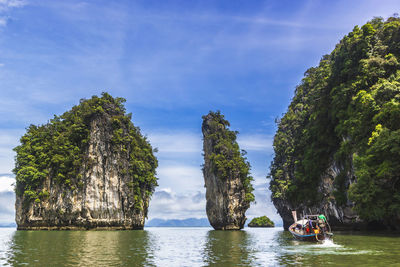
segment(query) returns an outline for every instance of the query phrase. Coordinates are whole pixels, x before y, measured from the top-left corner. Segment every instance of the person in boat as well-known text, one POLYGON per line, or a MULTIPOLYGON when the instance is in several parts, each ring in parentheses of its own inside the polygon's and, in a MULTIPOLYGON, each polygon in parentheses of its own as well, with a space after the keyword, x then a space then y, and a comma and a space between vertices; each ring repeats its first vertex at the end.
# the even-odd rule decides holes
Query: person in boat
POLYGON ((311 220, 308 220, 308 222, 305 229, 307 234, 309 234, 313 232, 313 225, 311 220))
POLYGON ((301 231, 303 227, 302 226, 301 224, 296 224, 295 229, 296 230, 299 232, 301 231))
POLYGON ((295 222, 290 226, 289 231, 291 232, 295 239, 303 240, 318 241, 329 239, 333 235, 330 231, 330 227, 328 221, 324 215, 305 215, 303 219, 297 220, 295 212, 293 216, 295 222))
POLYGON ((319 227, 323 230, 322 231, 326 232, 324 231, 328 231, 327 224, 326 226, 327 220, 325 216, 321 214, 321 215, 318 216, 318 223, 319 227))

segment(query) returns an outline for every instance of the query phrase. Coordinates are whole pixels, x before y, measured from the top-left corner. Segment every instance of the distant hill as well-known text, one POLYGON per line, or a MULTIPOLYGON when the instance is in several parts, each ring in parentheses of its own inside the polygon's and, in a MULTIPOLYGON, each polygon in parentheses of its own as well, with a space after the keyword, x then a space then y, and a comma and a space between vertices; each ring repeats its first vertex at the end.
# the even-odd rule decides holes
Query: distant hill
POLYGON ((0 228, 15 228, 17 226, 15 222, 10 222, 12 223, 0 223, 0 228))
POLYGON ((194 218, 182 219, 183 220, 174 219, 166 220, 162 219, 156 218, 149 221, 145 224, 145 227, 211 227, 207 218, 203 218, 199 219, 194 218))
MULTIPOLYGON (((207 218, 203 218, 199 219, 193 218, 184 219, 180 220, 176 219, 165 220, 163 219, 155 218, 145 223, 145 227, 211 227, 207 218)), ((277 221, 279 222, 275 222, 275 227, 282 227, 283 225, 281 220, 277 221)), ((250 222, 248 218, 246 225, 250 222)))

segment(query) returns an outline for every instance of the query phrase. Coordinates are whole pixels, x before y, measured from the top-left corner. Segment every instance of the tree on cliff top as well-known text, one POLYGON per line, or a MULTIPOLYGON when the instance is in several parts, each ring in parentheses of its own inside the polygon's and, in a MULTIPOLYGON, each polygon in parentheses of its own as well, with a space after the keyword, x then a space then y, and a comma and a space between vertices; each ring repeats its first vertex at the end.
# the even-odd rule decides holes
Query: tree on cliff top
POLYGON ((389 220, 400 213, 400 45, 400 18, 392 17, 385 21, 381 18, 375 18, 360 28, 357 26, 337 44, 332 53, 323 57, 318 67, 308 69, 300 85, 296 87, 295 95, 286 113, 279 122, 274 141, 275 156, 271 166, 271 178, 270 186, 273 200, 285 200, 293 206, 314 204, 324 198, 329 198, 340 206, 347 205, 350 199, 354 204, 354 208, 361 217, 367 220, 389 220), (335 190, 331 196, 323 196, 318 193, 317 188, 325 171, 333 164, 340 172, 334 179, 335 190))
POLYGON ((204 137, 205 140, 211 140, 212 148, 212 153, 208 155, 214 173, 221 179, 226 180, 233 177, 239 177, 243 185, 246 195, 246 201, 251 202, 255 200, 254 194, 252 193, 254 189, 251 183, 254 179, 250 174, 250 164, 245 156, 246 152, 240 149, 236 139, 238 132, 229 130, 230 124, 219 111, 215 112, 210 111, 208 115, 203 116, 203 125, 205 120, 211 118, 208 124, 210 128, 208 132, 204 137))
POLYGON ((79 104, 60 116, 55 116, 47 124, 38 126, 34 125, 29 126, 26 133, 20 139, 21 144, 14 149, 16 152, 14 172, 16 176, 16 194, 23 197, 27 201, 34 201, 39 202, 49 196, 49 192, 42 190, 42 186, 45 179, 50 179, 72 191, 81 189, 83 184, 80 172, 85 163, 90 165, 90 159, 86 158, 91 129, 91 123, 93 119, 101 117, 111 121, 110 133, 111 137, 110 146, 117 153, 127 153, 126 157, 129 158, 129 167, 125 170, 121 170, 124 175, 129 175, 133 178, 130 184, 135 196, 141 195, 140 190, 144 189, 146 194, 150 196, 157 185, 157 179, 154 174, 158 163, 151 146, 147 140, 141 133, 139 128, 134 126, 131 120, 131 114, 127 114, 124 106, 125 98, 114 98, 107 93, 102 93, 101 97, 93 96, 90 100, 82 99, 79 104))

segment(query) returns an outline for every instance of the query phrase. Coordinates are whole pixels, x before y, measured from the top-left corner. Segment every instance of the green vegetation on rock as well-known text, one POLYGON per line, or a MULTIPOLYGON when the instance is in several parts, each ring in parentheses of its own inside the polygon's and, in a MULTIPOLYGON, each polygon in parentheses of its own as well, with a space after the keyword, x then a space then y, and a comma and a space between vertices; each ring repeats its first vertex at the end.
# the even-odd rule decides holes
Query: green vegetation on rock
POLYGON ((331 54, 323 56, 318 66, 308 69, 300 85, 296 87, 295 95, 285 115, 278 122, 278 130, 274 139, 275 156, 271 166, 271 181, 270 186, 273 200, 285 200, 293 206, 310 205, 328 197, 339 206, 344 206, 349 200, 353 202, 355 211, 364 219, 368 221, 376 220, 387 221, 400 213, 400 31, 400 19, 392 17, 385 21, 381 18, 375 18, 360 28, 357 26, 339 42, 331 54), (338 172, 334 180, 335 191, 329 196, 319 195, 317 188, 326 170, 332 167, 338 172))
POLYGON ((212 120, 209 125, 211 133, 204 136, 205 141, 210 140, 212 144, 213 151, 209 157, 210 162, 212 163, 213 171, 218 177, 225 180, 231 177, 239 177, 244 186, 246 201, 251 202, 255 200, 254 194, 252 193, 254 189, 251 183, 254 179, 250 174, 250 164, 245 156, 246 152, 240 149, 236 139, 238 132, 229 130, 229 123, 219 111, 215 112, 210 111, 210 113, 206 116, 202 116, 204 121, 208 115, 212 117, 212 120))
POLYGON ((274 222, 270 220, 267 216, 260 216, 262 217, 257 217, 252 219, 250 223, 247 225, 250 227, 274 227, 274 222))
POLYGON ((91 160, 88 156, 88 150, 90 138, 91 124, 95 119, 104 120, 111 120, 112 129, 107 129, 112 134, 111 141, 106 144, 116 153, 127 153, 126 158, 129 158, 129 164, 118 168, 121 175, 129 175, 132 179, 130 187, 135 197, 135 206, 140 207, 141 190, 145 190, 145 194, 150 196, 157 184, 157 179, 155 175, 155 170, 158 164, 150 144, 140 132, 139 128, 134 126, 131 120, 131 114, 126 114, 124 105, 125 99, 121 98, 115 98, 104 92, 101 97, 94 96, 88 100, 82 99, 79 104, 60 116, 55 116, 47 124, 38 126, 31 125, 27 128, 27 132, 20 139, 21 144, 14 149, 16 153, 14 172, 16 176, 16 195, 24 197, 25 201, 34 201, 38 203, 49 197, 49 193, 42 188, 46 179, 50 179, 68 190, 80 190, 83 186, 82 168, 90 166, 91 160))

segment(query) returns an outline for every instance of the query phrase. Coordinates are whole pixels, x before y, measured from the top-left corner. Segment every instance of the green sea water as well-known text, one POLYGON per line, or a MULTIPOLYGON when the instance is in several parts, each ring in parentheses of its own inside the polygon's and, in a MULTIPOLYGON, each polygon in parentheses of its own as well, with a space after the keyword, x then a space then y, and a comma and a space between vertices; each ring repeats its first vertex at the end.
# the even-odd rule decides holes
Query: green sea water
POLYGON ((383 234, 367 234, 358 232, 348 233, 335 233, 334 240, 321 244, 294 241, 289 233, 284 231, 280 228, 246 228, 241 231, 215 231, 210 228, 146 228, 142 231, 17 231, 11 228, 2 228, 0 232, 0 265, 5 266, 400 266, 400 236, 387 233, 383 234))

